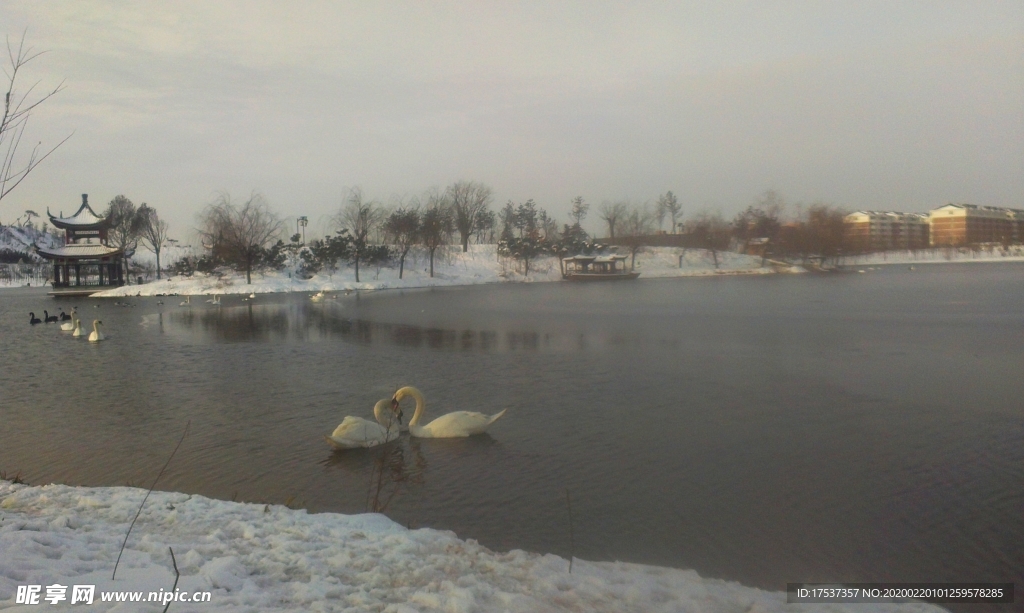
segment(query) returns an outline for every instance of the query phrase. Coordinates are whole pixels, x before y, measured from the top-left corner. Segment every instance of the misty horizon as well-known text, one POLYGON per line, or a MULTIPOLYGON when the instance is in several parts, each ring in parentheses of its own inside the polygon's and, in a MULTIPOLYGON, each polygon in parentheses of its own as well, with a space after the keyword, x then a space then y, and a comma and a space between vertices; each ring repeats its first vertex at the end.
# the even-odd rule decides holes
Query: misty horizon
POLYGON ((202 207, 224 192, 239 200, 258 190, 282 217, 308 216, 310 234, 341 206, 350 186, 384 203, 463 180, 479 181, 494 188, 493 208, 531 199, 565 224, 572 197, 581 196, 593 206, 584 228, 602 234, 595 208, 605 201, 651 202, 670 189, 683 205, 683 218, 708 207, 731 217, 773 188, 790 204, 824 202, 846 209, 923 212, 950 202, 1022 208, 1024 143, 1024 8, 1019 3, 790 5, 616 5, 568 4, 507 7, 460 5, 324 6, 138 4, 113 10, 106 3, 45 4, 14 2, 0 9, 12 43, 27 31, 27 45, 46 52, 24 70, 22 89, 38 81, 43 89, 65 81, 66 88, 34 113, 25 139, 51 146, 73 132, 72 138, 0 204, 0 220, 9 224, 26 210, 71 214, 86 192, 95 208, 119 194, 154 207, 171 223, 172 236, 186 240, 202 207))

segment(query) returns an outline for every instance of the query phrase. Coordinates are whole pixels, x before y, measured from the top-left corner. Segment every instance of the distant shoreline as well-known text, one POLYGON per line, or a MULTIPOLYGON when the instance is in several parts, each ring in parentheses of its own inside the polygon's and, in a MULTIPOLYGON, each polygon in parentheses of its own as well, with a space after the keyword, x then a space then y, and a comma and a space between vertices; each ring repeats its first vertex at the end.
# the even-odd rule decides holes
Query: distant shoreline
MULTIPOLYGON (((423 258, 412 258, 407 262, 404 278, 399 281, 395 268, 381 269, 378 274, 375 268, 363 269, 360 282, 354 281, 354 272, 346 267, 332 276, 318 275, 310 279, 298 279, 294 269, 254 274, 252 285, 244 283, 244 273, 234 273, 221 275, 198 273, 190 277, 175 276, 138 285, 128 285, 99 292, 91 297, 101 298, 146 296, 213 295, 357 291, 376 291, 400 289, 428 289, 438 287, 460 287, 504 283, 562 282, 556 259, 549 257, 539 258, 531 264, 531 273, 527 278, 515 271, 512 262, 498 260, 494 245, 472 245, 467 253, 458 252, 451 254, 447 261, 438 263, 436 277, 430 277, 423 271, 423 258)), ((720 268, 716 269, 708 252, 698 249, 654 247, 637 254, 637 269, 642 275, 636 280, 733 276, 753 276, 769 274, 796 274, 813 272, 801 266, 761 266, 761 257, 719 251, 720 268)), ((846 257, 838 269, 843 272, 879 266, 975 263, 1024 263, 1024 248, 1014 247, 1008 256, 985 252, 979 254, 956 252, 951 255, 941 250, 889 252, 846 257)), ((5 284, 0 281, 0 289, 27 287, 22 284, 5 284)))

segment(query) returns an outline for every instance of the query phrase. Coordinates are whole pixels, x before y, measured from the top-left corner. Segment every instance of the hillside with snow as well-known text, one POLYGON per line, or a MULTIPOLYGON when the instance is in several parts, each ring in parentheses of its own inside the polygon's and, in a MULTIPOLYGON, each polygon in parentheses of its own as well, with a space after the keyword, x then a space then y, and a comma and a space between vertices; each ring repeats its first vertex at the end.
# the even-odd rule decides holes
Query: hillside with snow
POLYGON ((0 226, 0 262, 9 263, 16 263, 20 260, 26 263, 37 263, 45 261, 32 249, 36 246, 57 247, 64 243, 62 236, 54 235, 32 227, 8 226, 0 226))

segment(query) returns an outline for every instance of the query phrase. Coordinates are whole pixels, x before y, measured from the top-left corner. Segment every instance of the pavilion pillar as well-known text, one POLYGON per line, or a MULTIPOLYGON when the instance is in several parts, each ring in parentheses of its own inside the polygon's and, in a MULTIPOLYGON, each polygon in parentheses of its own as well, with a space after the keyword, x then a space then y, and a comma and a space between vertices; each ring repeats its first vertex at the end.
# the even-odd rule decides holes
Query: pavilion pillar
POLYGON ((55 262, 54 265, 54 277, 53 281, 55 286, 59 286, 60 282, 60 265, 55 262))
POLYGON ((104 266, 102 262, 98 265, 99 285, 101 286, 103 285, 104 277, 104 266))
POLYGON ((81 277, 80 264, 76 263, 75 266, 75 277, 76 281, 75 285, 78 286, 82 285, 81 284, 81 277))

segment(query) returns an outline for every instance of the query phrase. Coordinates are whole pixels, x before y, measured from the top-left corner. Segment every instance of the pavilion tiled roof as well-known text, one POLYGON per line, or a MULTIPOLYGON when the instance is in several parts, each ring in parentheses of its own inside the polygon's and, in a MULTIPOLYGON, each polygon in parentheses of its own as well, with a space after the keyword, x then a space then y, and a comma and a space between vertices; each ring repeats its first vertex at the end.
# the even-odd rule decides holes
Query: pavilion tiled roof
POLYGON ((40 255, 49 259, 58 258, 96 258, 109 256, 120 253, 120 249, 101 244, 88 244, 74 243, 55 248, 36 247, 40 255))
POLYGON ((81 230, 102 228, 110 223, 110 219, 99 216, 96 212, 92 210, 88 203, 86 194, 83 194, 83 199, 82 204, 76 213, 68 217, 57 217, 51 214, 48 209, 47 213, 52 224, 56 227, 63 229, 77 229, 81 230))

